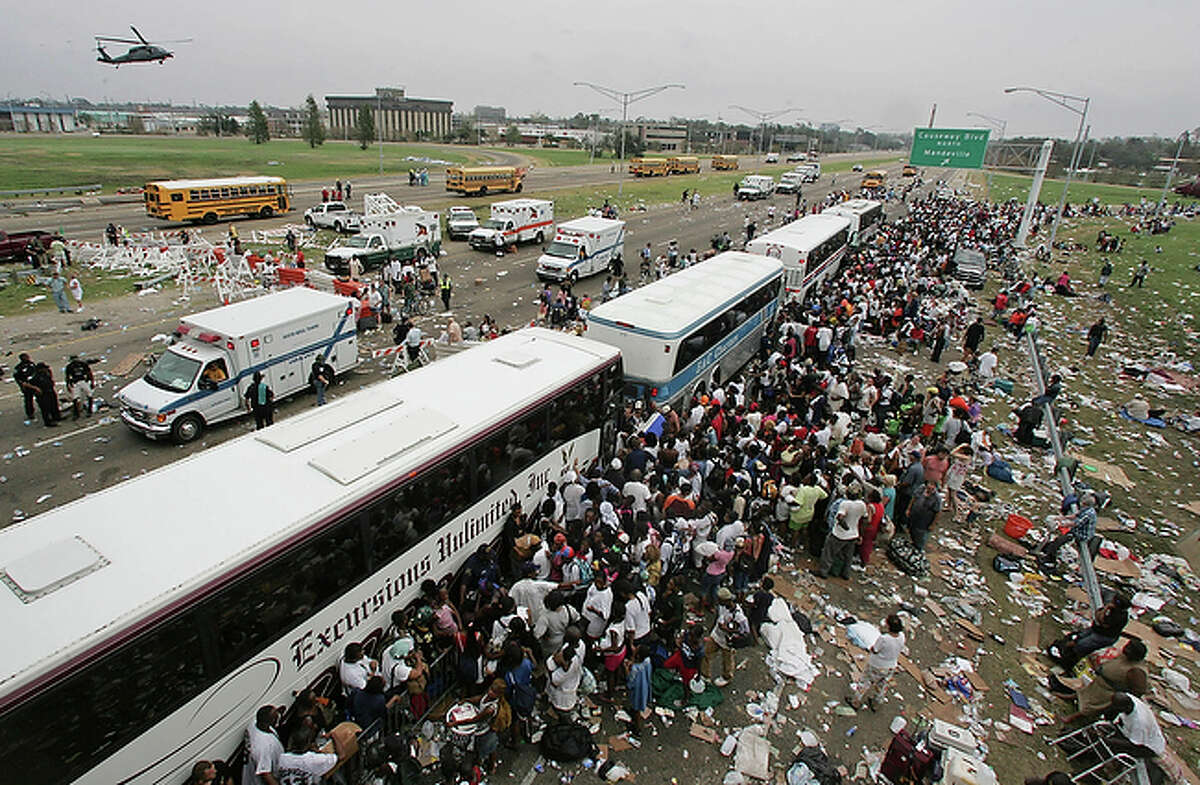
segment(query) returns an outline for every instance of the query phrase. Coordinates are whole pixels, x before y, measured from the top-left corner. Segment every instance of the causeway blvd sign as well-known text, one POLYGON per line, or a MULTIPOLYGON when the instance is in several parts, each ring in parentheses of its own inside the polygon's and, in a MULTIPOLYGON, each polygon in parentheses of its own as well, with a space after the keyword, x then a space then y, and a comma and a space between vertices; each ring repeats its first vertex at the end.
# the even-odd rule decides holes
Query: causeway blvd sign
POLYGON ((915 166, 928 166, 973 169, 982 169, 990 132, 984 129, 915 128, 909 163, 915 166))

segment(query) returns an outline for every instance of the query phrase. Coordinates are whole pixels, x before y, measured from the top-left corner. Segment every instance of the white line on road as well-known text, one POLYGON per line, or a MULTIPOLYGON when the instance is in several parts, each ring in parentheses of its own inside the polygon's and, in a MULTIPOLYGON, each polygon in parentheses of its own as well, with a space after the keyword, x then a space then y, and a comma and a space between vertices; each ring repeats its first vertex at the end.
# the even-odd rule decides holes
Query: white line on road
POLYGON ((531 784, 538 773, 537 768, 538 765, 543 763, 543 759, 540 755, 535 762, 530 768, 526 775, 522 779, 519 785, 531 785, 531 784))
POLYGON ((104 426, 114 424, 115 418, 109 422, 98 422, 69 432, 63 433, 52 438, 47 439, 34 443, 33 447, 41 447, 68 438, 79 435, 104 426))

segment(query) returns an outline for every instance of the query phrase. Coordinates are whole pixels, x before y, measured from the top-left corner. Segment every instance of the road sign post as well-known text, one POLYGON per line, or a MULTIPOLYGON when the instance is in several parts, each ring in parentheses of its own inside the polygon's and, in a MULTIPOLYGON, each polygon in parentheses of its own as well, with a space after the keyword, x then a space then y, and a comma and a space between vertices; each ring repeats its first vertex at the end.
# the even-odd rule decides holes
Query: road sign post
POLYGON ((988 129, 967 129, 915 128, 909 163, 915 166, 925 166, 970 169, 982 169, 990 133, 988 129))

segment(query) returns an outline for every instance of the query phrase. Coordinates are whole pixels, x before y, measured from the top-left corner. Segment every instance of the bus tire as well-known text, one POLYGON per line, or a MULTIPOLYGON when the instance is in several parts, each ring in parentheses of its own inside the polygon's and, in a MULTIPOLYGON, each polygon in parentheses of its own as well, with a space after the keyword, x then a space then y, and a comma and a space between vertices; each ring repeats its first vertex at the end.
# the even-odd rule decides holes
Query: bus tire
POLYGON ((216 212, 209 212, 204 214, 201 220, 204 224, 211 225, 217 223, 218 218, 216 212))
POLYGON ((479 196, 486 196, 488 192, 488 190, 487 186, 482 186, 479 191, 479 196))
POLYGON ((273 208, 268 205, 261 208, 258 213, 261 218, 270 218, 273 216, 274 212, 273 208))
POLYGON ((171 435, 174 442, 181 445, 194 441, 204 432, 205 425, 203 420, 198 414, 188 413, 176 419, 172 424, 171 435))

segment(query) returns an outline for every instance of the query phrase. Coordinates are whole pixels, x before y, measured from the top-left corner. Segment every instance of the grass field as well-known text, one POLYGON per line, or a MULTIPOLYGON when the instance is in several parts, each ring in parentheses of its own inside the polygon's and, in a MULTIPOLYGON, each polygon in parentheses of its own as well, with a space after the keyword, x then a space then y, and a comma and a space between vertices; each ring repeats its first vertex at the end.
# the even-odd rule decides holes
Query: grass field
MULTIPOLYGON (((1101 203, 1112 204, 1138 203, 1142 197, 1156 204, 1161 196, 1161 188, 1137 187, 1073 181, 1068 192, 1070 202, 1079 203, 1098 198, 1101 203)), ((1023 202, 1027 198, 1033 178, 1016 175, 996 174, 993 178, 992 192, 989 198, 993 201, 1006 201, 1014 198, 1023 202)), ((1046 179, 1043 184, 1039 197, 1041 203, 1056 204, 1061 196, 1064 181, 1046 179)), ((971 182, 977 185, 986 184, 987 176, 984 172, 971 174, 971 182)), ((1168 192, 1168 202, 1179 200, 1196 201, 1168 192)))
MULTIPOLYGON (((494 147, 481 148, 485 152, 492 152, 523 155, 533 160, 537 165, 551 167, 584 165, 588 164, 591 156, 590 151, 566 149, 521 147, 506 148, 494 147)), ((611 161, 611 159, 597 157, 597 162, 611 161)))
MULTIPOLYGON (((258 146, 243 137, 214 138, 139 136, 60 136, 0 135, 0 190, 54 187, 101 183, 108 192, 120 187, 139 186, 150 180, 252 174, 276 174, 292 180, 329 180, 377 173, 379 160, 376 146, 361 150, 356 143, 329 141, 315 150, 299 139, 277 139, 258 146)), ((435 145, 384 143, 385 170, 395 172, 407 170, 411 164, 403 160, 407 156, 422 156, 462 163, 482 159, 478 149, 435 145)))

